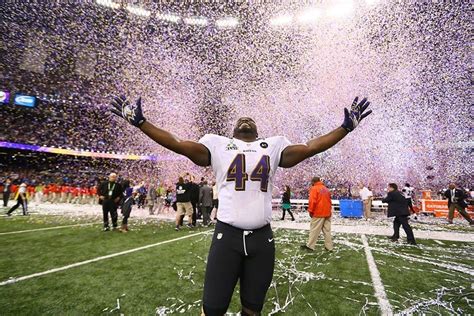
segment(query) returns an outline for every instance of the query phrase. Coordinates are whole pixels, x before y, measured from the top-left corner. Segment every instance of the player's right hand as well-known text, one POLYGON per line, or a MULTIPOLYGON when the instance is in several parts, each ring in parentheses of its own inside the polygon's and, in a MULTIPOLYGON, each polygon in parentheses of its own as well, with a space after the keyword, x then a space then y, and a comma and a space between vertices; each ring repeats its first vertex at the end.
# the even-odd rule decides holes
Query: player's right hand
POLYGON ((112 105, 111 112, 123 118, 128 122, 134 126, 139 127, 146 121, 143 115, 141 104, 141 98, 138 99, 136 103, 132 105, 125 96, 121 95, 120 97, 114 97, 114 98, 111 104, 112 105))

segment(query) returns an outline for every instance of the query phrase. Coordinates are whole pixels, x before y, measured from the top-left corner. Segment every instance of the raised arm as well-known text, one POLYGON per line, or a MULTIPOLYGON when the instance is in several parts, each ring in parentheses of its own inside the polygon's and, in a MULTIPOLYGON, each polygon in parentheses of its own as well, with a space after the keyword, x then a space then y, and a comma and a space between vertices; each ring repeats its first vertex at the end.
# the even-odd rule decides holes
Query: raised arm
POLYGON ((202 166, 208 166, 210 163, 210 155, 208 150, 204 145, 197 142, 186 140, 182 140, 171 133, 155 126, 144 118, 141 106, 141 98, 139 98, 135 105, 131 105, 124 95, 119 97, 115 97, 112 103, 111 112, 123 118, 131 124, 137 127, 150 138, 162 146, 174 152, 187 157, 197 165, 202 166))
POLYGON ((361 120, 368 116, 373 111, 364 112, 370 104, 365 97, 359 104, 358 101, 358 96, 354 100, 350 111, 345 107, 345 118, 343 124, 329 133, 325 135, 312 139, 305 144, 301 144, 291 145, 285 148, 281 156, 280 167, 289 168, 294 166, 306 159, 324 151, 332 147, 345 137, 350 132, 355 129, 361 120))

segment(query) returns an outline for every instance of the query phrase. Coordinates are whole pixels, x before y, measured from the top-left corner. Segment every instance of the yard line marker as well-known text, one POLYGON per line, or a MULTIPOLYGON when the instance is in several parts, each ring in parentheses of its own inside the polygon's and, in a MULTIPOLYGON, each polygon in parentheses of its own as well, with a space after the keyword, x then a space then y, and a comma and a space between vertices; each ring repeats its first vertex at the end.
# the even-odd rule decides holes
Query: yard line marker
POLYGON ((434 243, 435 242, 440 245, 444 245, 444 243, 438 240, 434 239, 434 243))
POLYGON ((363 233, 361 236, 362 243, 363 243, 367 261, 370 272, 373 285, 378 303, 381 310, 381 314, 384 316, 386 315, 389 316, 393 315, 393 313, 391 305, 387 298, 387 296, 376 264, 369 246, 366 236, 363 233))
POLYGON ((16 278, 12 278, 2 282, 0 282, 0 286, 2 286, 15 283, 29 279, 57 272, 62 271, 80 266, 99 261, 131 253, 147 249, 161 245, 188 238, 207 233, 207 231, 192 234, 168 240, 162 241, 157 243, 151 244, 136 248, 116 253, 87 260, 68 265, 62 267, 56 268, 41 272, 16 278))
POLYGON ((86 223, 84 224, 79 224, 60 226, 50 227, 42 228, 27 230, 18 231, 4 232, 0 233, 0 235, 4 235, 17 234, 30 232, 41 231, 58 229, 72 227, 85 226, 97 224, 98 223, 86 223))

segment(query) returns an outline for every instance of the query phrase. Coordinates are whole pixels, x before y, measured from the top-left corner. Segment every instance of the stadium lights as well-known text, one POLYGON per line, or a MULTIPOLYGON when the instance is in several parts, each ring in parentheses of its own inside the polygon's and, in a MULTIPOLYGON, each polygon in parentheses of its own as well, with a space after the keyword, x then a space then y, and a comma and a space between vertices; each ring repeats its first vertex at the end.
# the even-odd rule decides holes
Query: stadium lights
POLYGON ((114 9, 116 9, 120 8, 121 5, 118 3, 116 3, 111 0, 96 0, 96 3, 99 5, 114 9))
POLYGON ((353 11, 354 7, 354 4, 352 0, 348 0, 344 1, 341 1, 328 9, 327 11, 327 15, 331 17, 341 17, 349 15, 353 11))
POLYGON ((186 24, 200 26, 204 26, 208 24, 208 22, 207 18, 201 17, 187 17, 189 18, 184 18, 184 21, 186 24))
POLYGON ((181 19, 180 16, 174 14, 170 14, 161 13, 156 15, 156 17, 160 20, 161 20, 173 23, 177 23, 181 19))
POLYGON ((322 13, 320 9, 308 9, 301 13, 297 18, 297 20, 301 23, 312 23, 316 21, 321 17, 322 13))
POLYGON ((215 23, 218 28, 231 28, 236 27, 239 23, 239 22, 237 18, 228 17, 226 18, 222 18, 217 20, 215 23))
POLYGON ((283 15, 281 15, 270 20, 270 24, 274 26, 278 26, 285 25, 291 23, 293 19, 291 15, 287 14, 283 15))
POLYGON ((129 5, 127 5, 126 9, 131 13, 138 16, 144 17, 148 17, 151 15, 151 11, 147 10, 143 8, 129 5))

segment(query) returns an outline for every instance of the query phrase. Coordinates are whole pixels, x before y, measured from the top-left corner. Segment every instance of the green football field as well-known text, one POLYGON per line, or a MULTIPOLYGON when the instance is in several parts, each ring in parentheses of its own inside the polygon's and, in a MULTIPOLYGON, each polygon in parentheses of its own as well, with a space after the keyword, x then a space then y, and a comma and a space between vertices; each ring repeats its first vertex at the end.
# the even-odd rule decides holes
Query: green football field
MULTIPOLYGON (((185 229, 176 233, 171 223, 146 220, 131 221, 132 231, 127 234, 116 232, 101 232, 100 219, 89 217, 78 218, 34 215, 29 217, 0 218, 0 315, 166 315, 171 314, 200 315, 201 302, 206 258, 213 229, 185 229)), ((273 282, 268 293, 263 315, 381 315, 361 235, 334 234, 335 251, 324 252, 322 243, 318 243, 319 251, 310 253, 300 249, 307 236, 307 231, 275 230, 277 257, 273 282)), ((419 240, 419 247, 409 246, 402 243, 392 243, 382 236, 367 236, 368 244, 376 264, 385 293, 394 314, 463 315, 474 314, 474 247, 471 243, 427 240, 419 240)), ((239 295, 237 286, 229 311, 234 314, 239 311, 239 295)))

